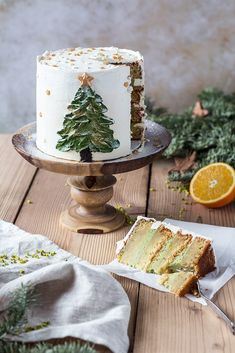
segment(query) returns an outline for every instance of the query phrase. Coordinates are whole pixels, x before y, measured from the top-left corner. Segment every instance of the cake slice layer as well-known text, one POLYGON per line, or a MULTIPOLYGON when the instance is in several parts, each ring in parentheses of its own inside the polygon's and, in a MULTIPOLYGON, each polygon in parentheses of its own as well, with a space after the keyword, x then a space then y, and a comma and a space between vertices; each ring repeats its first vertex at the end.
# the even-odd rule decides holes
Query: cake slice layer
POLYGON ((142 250, 142 246, 143 248, 144 244, 149 242, 149 241, 152 237, 155 231, 151 229, 153 222, 150 221, 140 220, 136 225, 133 230, 131 235, 124 247, 118 255, 118 260, 122 263, 130 266, 134 266, 134 265, 139 257, 139 254, 142 250))
POLYGON ((173 233, 162 225, 155 230, 151 239, 149 239, 149 242, 144 245, 140 254, 139 255, 138 262, 135 264, 136 268, 146 271, 151 262, 154 257, 162 248, 167 242, 167 241, 173 237, 173 233))
POLYGON ((159 283, 165 287, 171 292, 175 294, 177 296, 183 296, 187 293, 194 287, 197 280, 197 279, 196 275, 192 272, 188 272, 180 271, 181 272, 177 272, 169 274, 162 274, 159 280, 159 283))
MULTIPOLYGON (((168 267, 169 272, 175 272, 180 270, 189 271, 195 272, 197 275, 201 275, 200 274, 199 262, 202 257, 207 251, 210 246, 211 242, 208 240, 204 238, 200 237, 195 237, 193 240, 183 252, 176 257, 168 267)), ((204 260, 207 261, 207 259, 204 260)))
POLYGON ((165 243, 161 250, 156 254, 149 265, 147 269, 147 272, 149 272, 158 274, 162 274, 165 270, 174 257, 181 253, 181 252, 187 245, 191 240, 193 236, 186 234, 182 234, 181 232, 177 232, 169 241, 165 243))

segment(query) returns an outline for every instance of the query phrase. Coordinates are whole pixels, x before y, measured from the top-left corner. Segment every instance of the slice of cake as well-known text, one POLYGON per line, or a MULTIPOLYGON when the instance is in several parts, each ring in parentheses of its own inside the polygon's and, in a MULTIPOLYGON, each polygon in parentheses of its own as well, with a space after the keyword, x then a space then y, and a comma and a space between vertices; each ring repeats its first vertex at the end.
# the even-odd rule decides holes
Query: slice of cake
POLYGON ((36 143, 38 148, 45 153, 57 157, 72 160, 89 162, 123 157, 131 153, 131 139, 140 139, 139 147, 143 142, 145 110, 144 99, 144 75, 143 56, 138 52, 113 47, 97 48, 84 48, 78 47, 47 52, 37 57, 37 136, 36 143))
POLYGON ((146 272, 157 274, 161 274, 160 280, 161 284, 166 286, 169 290, 180 296, 187 292, 191 285, 199 278, 214 270, 215 266, 215 258, 210 239, 200 236, 191 234, 169 224, 167 224, 150 219, 139 217, 136 222, 119 247, 117 257, 119 262, 146 272))
POLYGON ((177 272, 169 274, 164 274, 160 276, 159 283, 168 289, 168 290, 176 295, 181 297, 190 292, 195 288, 195 284, 197 280, 197 276, 192 272, 188 272, 180 271, 181 272, 177 272))

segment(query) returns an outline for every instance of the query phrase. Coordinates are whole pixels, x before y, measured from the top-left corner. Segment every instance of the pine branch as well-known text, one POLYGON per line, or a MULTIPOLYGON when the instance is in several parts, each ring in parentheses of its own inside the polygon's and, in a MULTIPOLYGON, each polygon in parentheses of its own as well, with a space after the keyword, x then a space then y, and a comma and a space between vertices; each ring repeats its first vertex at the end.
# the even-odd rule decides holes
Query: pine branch
POLYGON ((169 176, 169 181, 176 181, 189 182, 197 170, 202 167, 211 163, 220 162, 228 163, 235 168, 235 93, 231 94, 226 94, 218 89, 208 88, 199 93, 199 102, 196 110, 194 105, 188 108, 181 113, 177 114, 173 114, 157 109, 150 105, 150 109, 149 118, 165 126, 170 132, 172 136, 172 140, 170 145, 167 149, 164 154, 166 158, 172 158, 179 157, 184 158, 192 154, 195 150, 197 157, 195 165, 189 166, 188 170, 180 171, 170 171, 169 176), (195 111, 200 113, 197 117, 195 111))
POLYGON ((26 318, 25 316, 27 307, 31 304, 35 302, 35 295, 33 289, 22 285, 14 294, 12 301, 10 306, 4 315, 1 323, 0 321, 0 340, 4 338, 7 335, 16 335, 24 331, 24 326, 26 323, 26 318))
POLYGON ((93 347, 88 344, 82 344, 78 342, 68 342, 61 344, 54 345, 47 343, 40 343, 33 346, 32 345, 16 342, 7 342, 1 343, 0 341, 0 352, 3 353, 97 353, 97 352, 93 347))
POLYGON ((53 345, 49 343, 45 342, 35 344, 35 345, 18 342, 9 342, 6 335, 17 335, 21 333, 39 329, 46 327, 50 323, 44 322, 32 327, 27 324, 26 315, 27 309, 29 305, 35 304, 36 300, 36 296, 33 289, 22 285, 14 294, 12 301, 9 308, 4 315, 2 320, 0 323, 0 353, 98 353, 89 343, 83 344, 79 342, 66 342, 62 344, 53 345))

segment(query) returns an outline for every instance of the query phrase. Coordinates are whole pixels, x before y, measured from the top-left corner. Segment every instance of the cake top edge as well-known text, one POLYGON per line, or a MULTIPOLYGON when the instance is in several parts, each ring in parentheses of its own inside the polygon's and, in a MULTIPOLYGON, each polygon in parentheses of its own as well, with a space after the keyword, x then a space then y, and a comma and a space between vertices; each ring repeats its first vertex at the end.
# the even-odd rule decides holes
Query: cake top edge
POLYGON ((116 253, 117 254, 121 253, 120 252, 124 247, 129 238, 131 237, 132 233, 136 226, 138 226, 142 221, 146 221, 147 222, 152 223, 151 228, 152 229, 157 229, 161 226, 163 226, 169 230, 175 235, 178 231, 179 232, 183 235, 191 235, 193 239, 194 238, 200 238, 204 239, 208 241, 212 244, 212 239, 203 235, 190 231, 184 228, 181 228, 172 224, 160 221, 158 221, 155 219, 142 216, 138 216, 137 219, 129 231, 123 239, 117 242, 116 253))
POLYGON ((46 51, 41 55, 37 56, 37 61, 39 64, 46 65, 57 68, 74 71, 83 71, 85 72, 112 69, 116 68, 119 65, 126 65, 138 62, 141 64, 143 63, 143 57, 138 51, 134 51, 129 49, 120 49, 116 47, 106 47, 88 48, 77 47, 73 48, 60 49, 53 51, 46 51))

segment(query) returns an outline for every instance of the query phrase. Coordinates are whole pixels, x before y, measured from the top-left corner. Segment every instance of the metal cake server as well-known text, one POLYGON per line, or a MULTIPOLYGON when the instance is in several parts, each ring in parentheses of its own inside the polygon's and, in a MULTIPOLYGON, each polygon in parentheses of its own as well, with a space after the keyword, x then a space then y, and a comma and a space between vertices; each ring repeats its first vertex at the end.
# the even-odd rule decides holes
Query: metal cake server
POLYGON ((198 291, 201 297, 205 300, 208 305, 220 318, 224 320, 227 325, 229 326, 230 330, 234 336, 235 334, 235 323, 229 319, 227 315, 212 301, 202 293, 201 288, 198 280, 197 283, 198 291))

